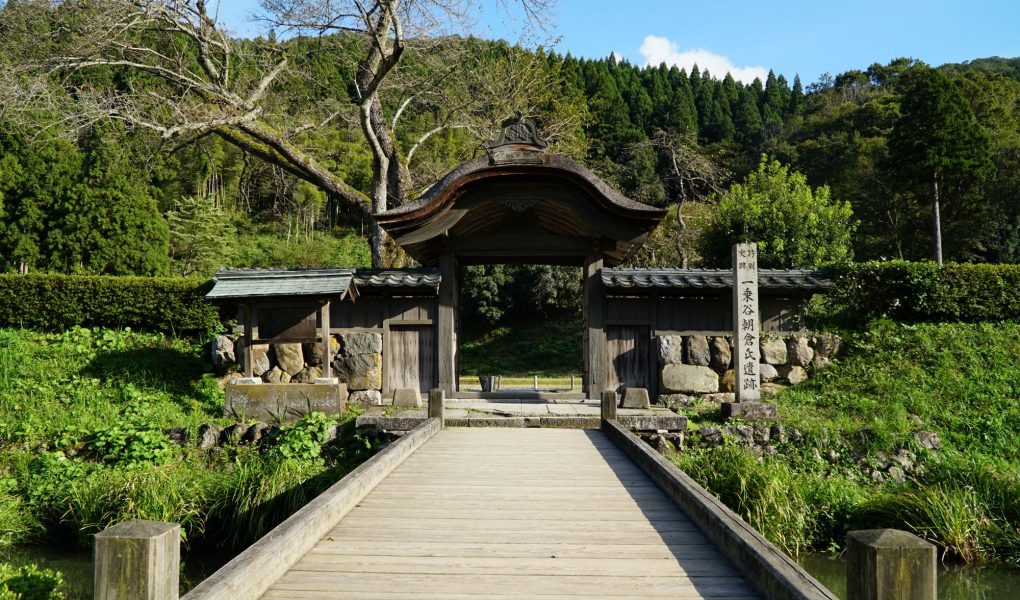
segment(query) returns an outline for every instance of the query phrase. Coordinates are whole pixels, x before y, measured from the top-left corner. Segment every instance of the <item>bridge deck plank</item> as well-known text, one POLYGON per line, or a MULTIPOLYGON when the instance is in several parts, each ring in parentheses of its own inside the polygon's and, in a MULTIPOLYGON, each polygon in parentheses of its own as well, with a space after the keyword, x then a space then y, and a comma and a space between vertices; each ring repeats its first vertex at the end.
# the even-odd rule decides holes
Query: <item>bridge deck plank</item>
POLYGON ((643 473, 599 431, 540 429, 445 429, 420 448, 376 488, 263 596, 267 599, 358 598, 417 598, 421 599, 482 597, 498 599, 645 598, 757 598, 755 592, 733 567, 643 473))

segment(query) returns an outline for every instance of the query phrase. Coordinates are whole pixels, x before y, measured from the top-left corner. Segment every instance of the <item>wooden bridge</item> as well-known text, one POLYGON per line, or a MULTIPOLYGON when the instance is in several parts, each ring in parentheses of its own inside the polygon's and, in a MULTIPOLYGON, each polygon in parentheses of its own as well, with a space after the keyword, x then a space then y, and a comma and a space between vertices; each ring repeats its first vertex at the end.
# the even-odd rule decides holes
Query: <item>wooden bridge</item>
MULTIPOLYGON (((489 598, 501 599, 644 598, 786 598, 834 600, 835 596, 704 489, 615 420, 611 410, 598 429, 510 428, 443 428, 442 392, 435 390, 429 418, 349 474, 185 595, 184 600, 266 599, 489 598)), ((97 599, 176 600, 178 539, 176 526, 142 521, 140 526, 117 525, 96 537, 97 599), (125 563, 131 555, 148 556, 133 567, 125 563), (125 592, 124 581, 135 579, 142 583, 125 592), (111 540, 127 544, 117 553, 111 540), (137 553, 138 544, 148 544, 148 552, 137 553), (124 575, 135 568, 139 577, 124 575), (110 594, 102 591, 112 581, 110 594)))
POLYGON ((462 429, 443 429, 408 458, 275 583, 263 597, 277 599, 312 598, 542 598, 757 597, 757 593, 681 511, 601 431, 557 429, 462 429))

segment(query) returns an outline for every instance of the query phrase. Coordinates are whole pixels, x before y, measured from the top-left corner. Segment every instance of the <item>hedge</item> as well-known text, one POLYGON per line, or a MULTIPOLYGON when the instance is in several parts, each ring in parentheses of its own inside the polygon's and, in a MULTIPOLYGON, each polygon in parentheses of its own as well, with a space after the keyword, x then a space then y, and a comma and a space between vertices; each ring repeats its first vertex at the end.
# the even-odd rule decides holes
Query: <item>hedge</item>
POLYGON ((221 322, 219 308, 203 298, 212 286, 210 281, 197 279, 43 274, 0 274, 0 325, 54 331, 64 330, 75 325, 112 327, 178 333, 203 333, 216 329, 221 322))
POLYGON ((835 284, 828 296, 828 302, 844 319, 864 321, 885 317, 901 322, 959 322, 1020 321, 1020 265, 1007 264, 945 264, 894 261, 858 263, 829 268, 835 284))

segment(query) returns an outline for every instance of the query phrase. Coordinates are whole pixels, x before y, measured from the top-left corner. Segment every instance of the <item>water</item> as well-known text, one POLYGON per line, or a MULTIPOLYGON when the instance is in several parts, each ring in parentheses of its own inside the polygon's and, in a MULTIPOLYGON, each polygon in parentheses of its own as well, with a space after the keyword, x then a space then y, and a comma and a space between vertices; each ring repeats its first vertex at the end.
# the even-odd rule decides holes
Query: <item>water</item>
MULTIPOLYGON (((1012 569, 983 566, 950 565, 946 566, 940 564, 938 568, 938 599, 943 600, 1014 600, 1020 597, 1020 569, 1012 569)), ((803 553, 798 558, 798 562, 820 582, 841 598, 846 598, 846 567, 844 559, 816 553, 803 553)))
MULTIPOLYGON (((947 567, 939 564, 938 579, 938 598, 942 600, 1014 600, 1020 597, 1020 570, 984 566, 980 567, 955 565, 947 567)), ((16 564, 34 563, 63 572, 70 597, 74 600, 87 600, 92 597, 93 575, 92 554, 90 550, 56 548, 49 546, 20 546, 2 560, 16 564)), ((846 598, 846 571, 845 560, 818 553, 802 553, 797 560, 812 575, 841 598, 846 598)), ((181 592, 184 593, 232 557, 226 552, 211 552, 203 555, 191 554, 186 556, 182 576, 181 592)))

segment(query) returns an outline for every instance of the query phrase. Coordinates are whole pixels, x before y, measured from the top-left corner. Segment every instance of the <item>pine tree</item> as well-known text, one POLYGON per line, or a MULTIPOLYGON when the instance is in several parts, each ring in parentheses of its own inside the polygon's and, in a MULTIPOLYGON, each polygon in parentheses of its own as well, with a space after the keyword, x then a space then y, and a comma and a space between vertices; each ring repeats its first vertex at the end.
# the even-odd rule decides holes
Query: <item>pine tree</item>
POLYGON ((929 197, 932 210, 933 257, 940 265, 943 261, 942 223, 941 214, 944 203, 960 203, 970 189, 990 175, 994 168, 989 155, 989 141, 987 135, 977 121, 971 107, 955 83, 937 70, 929 68, 918 68, 909 74, 901 104, 901 115, 893 127, 889 141, 890 159, 898 177, 908 190, 924 190, 920 194, 929 197))
POLYGON ((208 276, 215 272, 217 268, 229 263, 229 258, 235 241, 235 232, 223 212, 216 209, 209 197, 196 195, 179 198, 175 201, 172 209, 166 213, 170 244, 170 254, 174 264, 174 270, 185 276, 196 274, 208 276))
POLYGON ((793 116, 798 115, 803 111, 804 97, 804 92, 801 80, 798 73, 794 79, 793 87, 791 93, 788 111, 788 115, 793 116))

